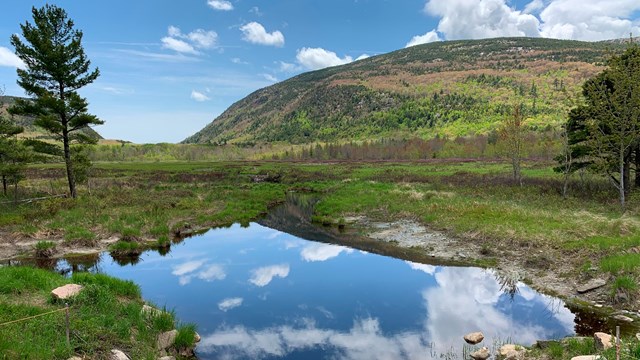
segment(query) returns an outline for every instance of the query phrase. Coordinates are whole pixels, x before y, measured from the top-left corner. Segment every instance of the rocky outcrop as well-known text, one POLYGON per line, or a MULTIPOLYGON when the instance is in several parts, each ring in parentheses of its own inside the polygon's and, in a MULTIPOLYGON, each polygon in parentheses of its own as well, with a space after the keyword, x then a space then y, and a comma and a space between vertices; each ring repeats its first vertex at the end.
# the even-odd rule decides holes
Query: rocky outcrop
POLYGON ((490 357, 490 353, 488 348, 486 347, 482 347, 482 348, 474 352, 470 355, 472 359, 477 360, 485 360, 489 358, 490 357))
POLYGON ((110 353, 109 360, 131 360, 125 353, 120 350, 116 349, 114 349, 110 351, 110 353))
POLYGON ((510 360, 522 359, 526 353, 526 349, 519 345, 510 344, 506 344, 501 346, 499 350, 499 359, 510 360))
POLYGON ((464 336, 464 339, 468 344, 475 345, 483 341, 484 337, 483 333, 481 332, 474 332, 468 334, 464 336))
POLYGON ((592 280, 585 284, 584 284, 577 288, 577 293, 581 294, 594 290, 606 285, 606 281, 602 279, 592 279, 592 280))
POLYGON ((174 330, 169 331, 159 334, 157 338, 157 349, 160 350, 164 350, 172 346, 173 346, 174 343, 178 333, 178 331, 174 329, 174 330))
POLYGON ((50 292, 54 299, 61 300, 65 300, 75 296, 79 294, 83 287, 83 286, 76 284, 69 284, 56 288, 50 292))
POLYGON ((605 333, 600 332, 596 332, 594 335, 595 347, 599 350, 606 350, 613 347, 613 336, 610 335, 605 333))

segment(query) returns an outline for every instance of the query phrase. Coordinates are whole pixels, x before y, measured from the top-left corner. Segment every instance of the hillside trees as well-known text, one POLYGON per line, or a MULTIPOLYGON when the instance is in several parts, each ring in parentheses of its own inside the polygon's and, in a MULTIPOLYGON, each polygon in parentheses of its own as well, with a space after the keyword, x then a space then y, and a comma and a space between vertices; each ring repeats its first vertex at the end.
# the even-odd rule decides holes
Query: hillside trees
POLYGON ((96 140, 78 131, 91 125, 98 125, 104 122, 87 112, 89 103, 78 94, 78 90, 96 80, 99 75, 99 69, 90 70, 90 65, 81 43, 83 35, 82 31, 74 29, 74 22, 67 17, 66 11, 54 5, 46 5, 41 9, 32 8, 33 24, 28 22, 21 24, 22 38, 17 35, 11 36, 11 43, 15 48, 16 55, 26 64, 26 69, 17 69, 18 83, 33 100, 18 100, 10 112, 16 114, 36 116, 35 125, 42 127, 62 142, 62 154, 65 161, 69 190, 72 197, 76 198, 76 182, 71 145, 75 143, 92 143, 96 140))
POLYGON ((8 184, 14 184, 15 194, 17 197, 17 186, 22 177, 22 171, 30 156, 28 149, 21 143, 17 139, 17 135, 23 132, 23 128, 14 124, 11 120, 5 117, 0 114, 0 176, 2 180, 2 187, 3 195, 7 196, 8 184))
POLYGON ((506 117, 499 132, 500 140, 504 142, 506 156, 508 157, 512 165, 513 179, 517 184, 522 185, 521 165, 523 154, 525 138, 527 130, 523 121, 523 104, 514 106, 512 115, 506 117))
POLYGON ((611 56, 607 63, 608 67, 604 71, 584 83, 583 88, 584 103, 570 112, 567 126, 574 159, 580 159, 580 164, 607 176, 618 191, 621 207, 625 206, 626 198, 631 188, 631 168, 635 166, 636 184, 639 184, 640 130, 640 49, 637 44, 630 44, 623 54, 611 56))

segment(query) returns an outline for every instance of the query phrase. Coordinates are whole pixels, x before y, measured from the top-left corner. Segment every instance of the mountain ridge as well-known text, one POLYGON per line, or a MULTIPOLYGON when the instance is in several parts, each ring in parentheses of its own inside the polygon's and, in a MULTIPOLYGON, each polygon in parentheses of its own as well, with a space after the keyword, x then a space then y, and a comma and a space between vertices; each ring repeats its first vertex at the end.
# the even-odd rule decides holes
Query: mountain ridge
POLYGON ((405 136, 463 136, 492 131, 515 103, 525 103, 531 115, 528 123, 535 128, 558 124, 569 107, 569 103, 583 81, 597 73, 608 53, 625 47, 623 42, 588 42, 535 38, 498 38, 494 39, 450 41, 426 44, 398 50, 347 64, 304 73, 252 93, 232 105, 203 129, 183 141, 187 143, 255 143, 284 142, 295 143, 405 136))

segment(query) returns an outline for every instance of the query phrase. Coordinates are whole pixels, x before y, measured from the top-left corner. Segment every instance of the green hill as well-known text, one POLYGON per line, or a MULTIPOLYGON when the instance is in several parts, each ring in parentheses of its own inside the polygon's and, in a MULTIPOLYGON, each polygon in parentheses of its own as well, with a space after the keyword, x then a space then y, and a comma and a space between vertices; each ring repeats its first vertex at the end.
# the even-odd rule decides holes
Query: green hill
POLYGON ((625 47, 621 42, 587 42, 534 38, 499 38, 495 39, 437 42, 404 49, 344 65, 305 73, 255 92, 234 104, 210 124, 183 142, 188 143, 257 143, 276 142, 299 143, 415 136, 427 138, 436 135, 450 137, 489 134, 508 115, 515 104, 523 103, 526 111, 527 123, 534 130, 549 129, 563 121, 583 81, 600 71, 608 52, 625 47))
MULTIPOLYGON (((15 101, 19 97, 7 96, 0 96, 0 115, 13 120, 18 125, 24 127, 24 132, 18 136, 24 138, 31 138, 46 141, 54 141, 53 135, 34 125, 33 123, 35 119, 33 117, 21 116, 15 116, 8 114, 7 110, 15 101)), ((104 139, 100 134, 91 128, 88 127, 81 130, 86 134, 99 140, 104 139)))

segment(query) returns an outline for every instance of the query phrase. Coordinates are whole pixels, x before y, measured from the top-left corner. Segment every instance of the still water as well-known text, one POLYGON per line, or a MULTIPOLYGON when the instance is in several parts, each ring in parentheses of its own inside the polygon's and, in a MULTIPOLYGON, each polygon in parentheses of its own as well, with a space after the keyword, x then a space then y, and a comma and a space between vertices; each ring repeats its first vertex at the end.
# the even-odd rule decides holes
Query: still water
POLYGON ((452 358, 462 358, 464 333, 481 330, 487 337, 482 343, 490 348, 497 342, 511 341, 522 344, 531 344, 537 340, 563 337, 574 333, 574 316, 559 300, 537 293, 519 282, 507 285, 493 271, 477 268, 431 266, 395 259, 345 247, 308 241, 252 222, 245 228, 238 225, 223 229, 216 229, 173 246, 165 256, 153 251, 144 252, 136 264, 121 265, 104 254, 97 266, 99 271, 121 278, 132 280, 141 286, 144 298, 158 305, 173 309, 182 321, 195 323, 203 339, 196 349, 198 357, 204 359, 417 359, 440 358, 442 354, 452 358))

